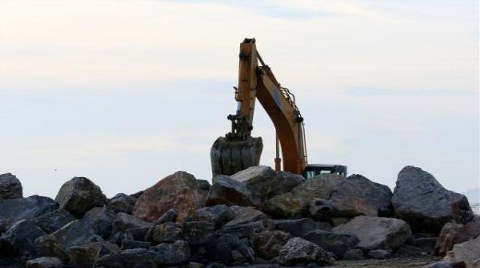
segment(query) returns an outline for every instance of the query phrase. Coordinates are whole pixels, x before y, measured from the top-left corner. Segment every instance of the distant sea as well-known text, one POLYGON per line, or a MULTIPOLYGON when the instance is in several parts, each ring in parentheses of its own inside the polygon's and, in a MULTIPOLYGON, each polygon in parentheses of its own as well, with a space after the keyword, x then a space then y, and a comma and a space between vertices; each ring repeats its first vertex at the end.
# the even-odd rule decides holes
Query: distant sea
POLYGON ((475 204, 471 204, 472 209, 473 211, 476 215, 480 215, 480 203, 473 203, 475 204))

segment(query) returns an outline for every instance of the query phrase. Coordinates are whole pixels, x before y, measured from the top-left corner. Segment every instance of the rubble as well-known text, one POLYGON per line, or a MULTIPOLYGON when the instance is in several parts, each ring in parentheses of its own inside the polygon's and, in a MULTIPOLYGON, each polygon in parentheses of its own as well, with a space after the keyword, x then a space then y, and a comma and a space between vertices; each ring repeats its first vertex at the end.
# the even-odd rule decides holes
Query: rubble
MULTIPOLYGON (((285 265, 314 267, 324 265, 335 266, 336 262, 383 261, 393 258, 415 258, 432 255, 435 244, 435 254, 448 255, 444 261, 424 265, 431 267, 476 267, 480 261, 478 246, 480 231, 480 216, 473 217, 463 196, 440 187, 432 176, 417 168, 407 167, 401 171, 393 195, 389 188, 359 175, 343 178, 333 175, 321 175, 306 181, 294 174, 276 173, 268 167, 257 167, 228 176, 217 176, 212 186, 186 172, 177 172, 164 178, 148 189, 132 195, 121 193, 107 200, 100 188, 88 179, 79 177, 66 182, 59 191, 56 200, 39 196, 0 199, 0 266, 23 267, 218 267, 251 265, 261 267, 277 267, 285 265), (427 201, 408 208, 409 182, 424 191, 414 198, 421 200, 442 196, 446 199, 436 204, 427 201), (432 212, 438 205, 453 206, 437 212, 432 212), (427 195, 424 189, 432 190, 436 193, 427 195), (419 223, 427 224, 421 229, 419 223)), ((18 195, 19 186, 11 187, 0 183, 0 192, 6 196, 18 195)))

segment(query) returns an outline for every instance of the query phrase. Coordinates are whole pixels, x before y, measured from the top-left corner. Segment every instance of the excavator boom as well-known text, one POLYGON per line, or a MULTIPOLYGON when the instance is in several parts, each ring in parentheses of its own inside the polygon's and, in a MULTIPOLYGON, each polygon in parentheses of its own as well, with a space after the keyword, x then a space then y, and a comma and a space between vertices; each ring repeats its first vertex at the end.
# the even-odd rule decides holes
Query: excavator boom
MULTIPOLYGON (((258 165, 263 147, 261 138, 253 138, 251 134, 256 99, 257 98, 271 119, 276 129, 278 140, 282 148, 283 170, 302 175, 307 163, 303 124, 303 119, 295 103, 294 96, 277 81, 270 68, 264 63, 255 47, 255 39, 246 39, 240 44, 238 85, 235 92, 235 100, 239 103, 236 113, 227 117, 232 123, 232 130, 224 137, 218 138, 214 143, 211 150, 212 175, 230 175, 251 166, 258 165)), ((280 169, 281 160, 277 154, 276 163, 276 170, 280 169)))

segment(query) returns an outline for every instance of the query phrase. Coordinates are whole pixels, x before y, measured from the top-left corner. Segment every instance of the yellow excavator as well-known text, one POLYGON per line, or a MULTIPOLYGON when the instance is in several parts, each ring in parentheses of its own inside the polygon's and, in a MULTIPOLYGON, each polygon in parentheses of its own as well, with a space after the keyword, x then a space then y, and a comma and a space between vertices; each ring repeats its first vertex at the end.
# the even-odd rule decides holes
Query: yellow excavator
POLYGON ((320 164, 308 165, 307 158, 304 124, 304 120, 296 104, 294 95, 286 88, 282 87, 273 74, 271 70, 264 62, 256 48, 255 39, 245 39, 240 45, 238 87, 234 87, 235 91, 235 99, 238 105, 236 113, 227 117, 232 123, 231 131, 224 136, 217 139, 212 146, 210 154, 213 175, 230 175, 249 167, 259 165, 263 145, 261 137, 252 137, 251 135, 255 104, 257 98, 271 119, 276 130, 276 147, 275 170, 280 171, 283 163, 283 170, 289 172, 303 175, 306 179, 324 173, 331 173, 346 176, 347 168, 343 165, 330 165, 320 164), (280 147, 283 155, 280 159, 280 147))

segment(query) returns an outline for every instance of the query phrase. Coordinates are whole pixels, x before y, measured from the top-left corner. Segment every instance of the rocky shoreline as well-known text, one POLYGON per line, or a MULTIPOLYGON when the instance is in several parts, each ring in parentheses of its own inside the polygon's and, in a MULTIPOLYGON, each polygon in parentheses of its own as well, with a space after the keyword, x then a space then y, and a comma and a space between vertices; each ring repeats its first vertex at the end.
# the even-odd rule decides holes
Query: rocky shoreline
POLYGON ((250 168, 230 176, 215 176, 212 181, 198 180, 191 174, 180 171, 164 178, 148 189, 134 194, 120 193, 109 199, 95 183, 85 177, 76 177, 62 184, 55 199, 39 196, 23 197, 21 182, 11 173, 0 175, 0 267, 245 267, 276 267, 289 266, 304 267, 480 267, 480 216, 474 214, 465 195, 446 190, 431 174, 417 167, 408 166, 400 170, 394 191, 361 175, 354 175, 344 178, 334 175, 323 175, 307 180, 300 176, 260 166, 250 168))

